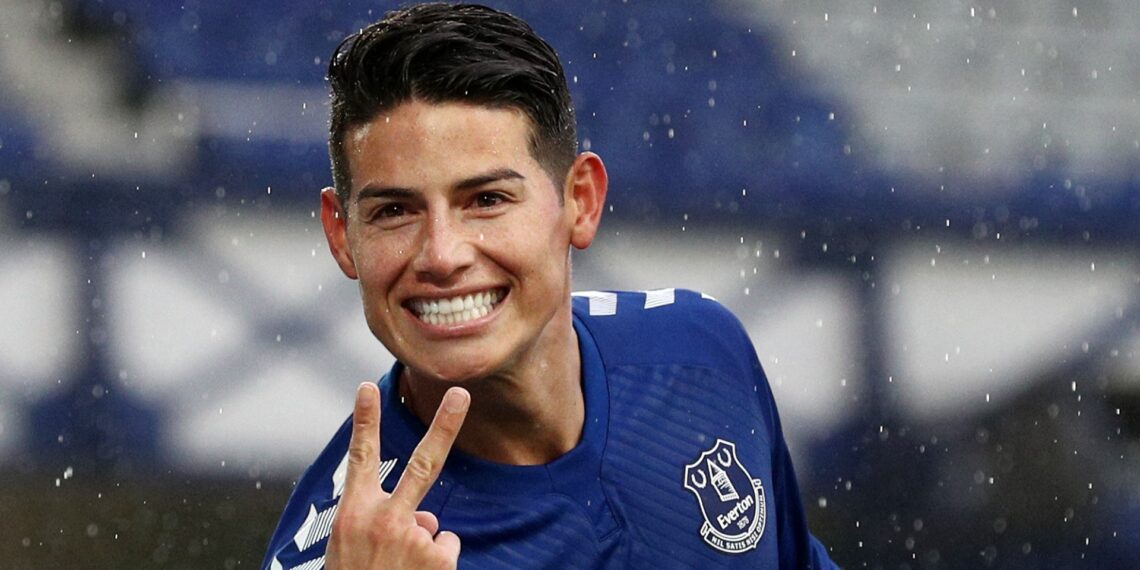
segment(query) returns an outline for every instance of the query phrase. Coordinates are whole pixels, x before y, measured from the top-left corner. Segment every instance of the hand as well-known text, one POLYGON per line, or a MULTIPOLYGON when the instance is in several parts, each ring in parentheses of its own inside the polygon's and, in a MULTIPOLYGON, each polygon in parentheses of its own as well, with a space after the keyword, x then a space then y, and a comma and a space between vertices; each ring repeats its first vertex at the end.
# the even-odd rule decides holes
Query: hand
POLYGON ((452 532, 439 530, 438 520, 432 513, 416 510, 438 476, 465 418, 470 402, 470 394, 462 388, 452 388, 447 391, 428 431, 411 456, 402 476, 391 494, 384 492, 378 479, 380 460, 380 396, 376 384, 364 383, 357 390, 345 485, 326 550, 326 568, 352 570, 386 568, 456 568, 460 551, 460 538, 452 532))

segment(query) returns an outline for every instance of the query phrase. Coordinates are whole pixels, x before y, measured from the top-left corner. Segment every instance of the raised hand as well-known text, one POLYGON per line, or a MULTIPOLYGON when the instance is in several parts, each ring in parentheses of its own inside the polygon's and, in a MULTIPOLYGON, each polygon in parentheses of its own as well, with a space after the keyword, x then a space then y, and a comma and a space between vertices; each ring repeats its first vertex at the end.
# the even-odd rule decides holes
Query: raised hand
POLYGON ((411 456, 400 480, 391 495, 383 491, 377 476, 380 463, 380 396, 376 384, 364 383, 358 389, 354 411, 345 485, 326 550, 326 568, 348 570, 388 568, 456 568, 460 551, 460 538, 452 532, 439 530, 438 520, 432 513, 416 510, 437 478, 467 414, 471 395, 463 388, 452 388, 447 391, 428 431, 411 456))

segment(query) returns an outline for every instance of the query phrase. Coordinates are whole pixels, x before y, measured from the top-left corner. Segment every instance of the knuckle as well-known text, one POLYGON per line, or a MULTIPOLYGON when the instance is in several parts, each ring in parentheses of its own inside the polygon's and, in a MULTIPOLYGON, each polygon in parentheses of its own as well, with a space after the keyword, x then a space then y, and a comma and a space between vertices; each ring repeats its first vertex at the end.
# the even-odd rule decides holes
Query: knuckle
POLYGON ((367 432, 368 430, 375 429, 376 422, 373 418, 361 413, 353 413, 353 427, 355 432, 367 432))
POLYGON ((375 419, 360 413, 354 413, 353 420, 352 431, 353 435, 360 434, 369 434, 378 429, 378 423, 375 419))
POLYGON ((405 469, 406 476, 422 481, 429 481, 433 476, 437 464, 433 459, 422 454, 413 454, 409 459, 405 469))
POLYGON ((366 465, 374 455, 374 449, 371 443, 366 441, 357 441, 352 443, 348 451, 348 459, 350 463, 358 465, 366 465))

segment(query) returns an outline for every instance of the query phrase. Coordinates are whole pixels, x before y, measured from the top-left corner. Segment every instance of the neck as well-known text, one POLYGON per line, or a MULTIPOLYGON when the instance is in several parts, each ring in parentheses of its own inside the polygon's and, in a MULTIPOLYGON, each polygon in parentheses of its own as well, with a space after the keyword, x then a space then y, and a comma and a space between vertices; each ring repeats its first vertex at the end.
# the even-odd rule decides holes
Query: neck
POLYGON ((472 395, 470 410, 454 446, 470 455, 494 462, 518 465, 535 465, 549 463, 574 448, 581 439, 585 417, 585 410, 577 336, 568 315, 564 323, 552 322, 551 327, 562 325, 543 347, 536 346, 506 370, 487 377, 449 383, 421 377, 406 367, 400 381, 400 392, 409 408, 426 424, 430 424, 447 388, 453 385, 464 386, 472 395))

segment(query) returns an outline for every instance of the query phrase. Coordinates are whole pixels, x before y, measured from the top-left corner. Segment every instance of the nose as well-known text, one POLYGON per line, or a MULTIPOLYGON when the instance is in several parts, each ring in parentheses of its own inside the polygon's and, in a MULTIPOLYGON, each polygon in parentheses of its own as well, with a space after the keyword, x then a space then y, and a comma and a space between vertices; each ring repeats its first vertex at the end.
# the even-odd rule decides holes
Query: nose
POLYGON ((437 215, 429 217, 421 231, 420 242, 411 266, 416 273, 434 281, 443 281, 456 276, 474 263, 474 247, 461 224, 447 215, 437 215))

